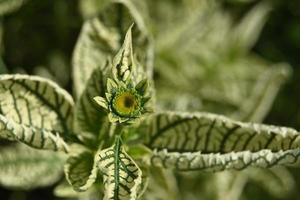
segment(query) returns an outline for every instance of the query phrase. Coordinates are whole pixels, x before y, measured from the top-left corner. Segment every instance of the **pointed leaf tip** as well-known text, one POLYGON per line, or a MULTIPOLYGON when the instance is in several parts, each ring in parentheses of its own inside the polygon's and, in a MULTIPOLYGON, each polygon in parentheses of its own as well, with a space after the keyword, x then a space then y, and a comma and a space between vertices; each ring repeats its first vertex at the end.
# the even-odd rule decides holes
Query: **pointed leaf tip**
POLYGON ((132 31, 133 24, 132 24, 127 31, 123 44, 121 48, 113 60, 113 66, 112 71, 114 79, 117 80, 125 82, 129 80, 133 69, 134 64, 132 42, 132 31))
POLYGON ((108 106, 106 101, 103 97, 97 96, 93 98, 96 103, 102 107, 106 109, 108 109, 108 106))

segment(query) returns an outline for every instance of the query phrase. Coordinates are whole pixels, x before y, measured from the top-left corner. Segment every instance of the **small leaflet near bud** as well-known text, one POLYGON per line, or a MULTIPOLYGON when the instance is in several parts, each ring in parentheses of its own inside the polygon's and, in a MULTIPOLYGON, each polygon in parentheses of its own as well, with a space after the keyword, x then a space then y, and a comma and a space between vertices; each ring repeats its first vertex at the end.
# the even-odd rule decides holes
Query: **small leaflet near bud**
POLYGON ((97 96, 93 98, 96 103, 102 107, 106 109, 108 109, 108 107, 106 99, 103 98, 99 96, 97 96))

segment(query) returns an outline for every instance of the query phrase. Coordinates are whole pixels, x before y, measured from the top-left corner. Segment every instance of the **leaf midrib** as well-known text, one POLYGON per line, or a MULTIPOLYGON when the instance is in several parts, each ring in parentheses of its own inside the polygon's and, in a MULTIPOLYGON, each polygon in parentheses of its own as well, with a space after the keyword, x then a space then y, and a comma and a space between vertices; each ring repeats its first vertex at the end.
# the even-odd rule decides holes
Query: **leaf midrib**
POLYGON ((119 168, 120 156, 119 158, 120 154, 121 142, 119 136, 118 138, 117 136, 116 141, 114 148, 114 176, 115 180, 114 193, 114 197, 113 195, 114 200, 119 200, 119 181, 120 183, 119 176, 119 168))

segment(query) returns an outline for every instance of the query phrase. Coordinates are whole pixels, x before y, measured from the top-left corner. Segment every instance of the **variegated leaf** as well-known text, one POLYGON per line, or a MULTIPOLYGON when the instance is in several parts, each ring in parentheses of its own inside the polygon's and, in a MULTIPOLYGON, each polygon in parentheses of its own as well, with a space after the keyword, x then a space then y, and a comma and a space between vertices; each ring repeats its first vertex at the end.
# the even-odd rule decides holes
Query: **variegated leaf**
POLYGON ((180 170, 210 170, 214 171, 223 170, 230 168, 239 169, 243 169, 249 166, 271 167, 275 165, 291 165, 298 164, 298 158, 300 154, 300 134, 296 130, 288 128, 271 126, 249 123, 244 123, 232 120, 222 116, 206 113, 157 113, 153 118, 150 127, 150 133, 146 144, 151 148, 156 150, 152 157, 147 161, 155 166, 169 167, 173 167, 180 170))
POLYGON ((109 199, 122 200, 128 199, 133 200, 137 198, 137 194, 142 181, 142 172, 136 164, 128 154, 123 150, 121 139, 117 137, 114 146, 110 148, 102 150, 99 155, 99 168, 104 175, 105 193, 104 199, 107 200, 109 199))
POLYGON ((0 136, 7 138, 12 138, 18 140, 36 148, 51 149, 56 150, 61 149, 66 150, 67 146, 62 138, 70 139, 72 133, 73 113, 73 102, 72 98, 68 93, 53 82, 36 76, 18 75, 2 75, 0 78, 0 117, 1 127, 0 136))
POLYGON ((110 1, 102 10, 99 18, 92 18, 84 23, 79 39, 76 45, 73 57, 73 66, 74 88, 76 94, 76 98, 80 96, 93 70, 97 67, 103 67, 108 57, 113 57, 121 46, 127 29, 132 23, 135 23, 137 27, 133 33, 134 46, 136 46, 135 53, 145 69, 147 75, 152 76, 153 56, 153 45, 148 35, 146 27, 142 18, 137 8, 133 5, 131 1, 125 0, 118 0, 114 1, 110 1), (118 13, 118 15, 112 14, 114 13, 118 13))
POLYGON ((131 25, 128 30, 125 37, 123 44, 121 48, 116 55, 113 60, 113 75, 115 80, 126 81, 130 76, 133 70, 136 66, 135 66, 133 58, 132 41, 132 26, 134 25, 131 25))
POLYGON ((107 113, 102 109, 94 102, 93 97, 98 96, 105 96, 106 76, 106 66, 101 68, 96 68, 93 72, 76 106, 75 117, 76 115, 76 129, 85 137, 94 140, 99 136, 99 131, 107 131, 106 124, 107 126, 107 113))
POLYGON ((258 167, 269 168, 278 165, 299 165, 298 158, 300 154, 300 150, 294 150, 280 151, 275 153, 269 150, 261 150, 257 152, 244 151, 240 152, 234 152, 222 154, 218 153, 213 153, 207 154, 199 152, 191 153, 180 153, 164 151, 154 152, 153 156, 147 161, 147 163, 157 167, 172 168, 183 171, 195 170, 216 171, 221 171, 229 169, 242 170, 250 166, 254 166, 258 167))
POLYGON ((157 55, 155 61, 159 75, 156 80, 158 104, 162 109, 188 111, 203 111, 221 114, 243 121, 261 122, 269 110, 279 89, 287 79, 290 70, 288 65, 274 66, 249 52, 249 48, 254 44, 265 21, 269 9, 266 4, 257 5, 238 22, 225 12, 219 4, 208 4, 194 3, 192 8, 185 4, 172 5, 171 1, 167 3, 163 1, 154 1, 152 7, 156 8, 153 15, 159 20, 152 19, 153 25, 157 28, 156 51, 157 55), (172 12, 166 8, 179 9, 182 12, 172 12), (168 38, 164 37, 167 33, 168 38))
POLYGON ((138 63, 136 59, 134 59, 133 53, 132 40, 133 42, 132 33, 133 24, 132 24, 127 31, 125 37, 124 41, 121 48, 115 56, 112 63, 112 68, 113 78, 117 81, 121 81, 125 82, 130 80, 131 81, 135 84, 137 84, 141 81, 146 78, 147 75, 144 71, 143 66, 142 66, 138 63))
POLYGON ((67 181, 72 185, 74 190, 80 192, 85 191, 91 187, 91 186, 95 181, 97 177, 98 170, 97 166, 98 162, 97 160, 98 158, 98 154, 94 155, 94 153, 87 151, 82 151, 82 152, 71 155, 68 159, 65 165, 65 173, 67 181))
POLYGON ((67 152, 68 150, 68 146, 65 142, 59 135, 57 132, 54 132, 49 130, 36 128, 36 127, 26 125, 17 123, 14 121, 7 118, 0 114, 0 138, 2 138, 14 141, 15 140, 17 140, 32 147, 40 149, 50 149, 56 151, 62 151, 67 152))
POLYGON ((42 187, 51 185, 57 181, 62 177, 63 171, 63 163, 65 159, 64 157, 56 152, 42 151, 37 151, 22 144, 17 144, 10 146, 2 146, 0 149, 0 185, 10 188, 29 189, 38 187, 42 187))
POLYGON ((139 3, 128 0, 114 0, 110 7, 109 5, 106 10, 103 10, 102 15, 106 20, 106 24, 109 26, 113 24, 114 25, 119 27, 119 33, 122 39, 124 38, 127 30, 129 26, 133 23, 135 24, 135 28, 132 31, 132 41, 134 48, 134 54, 139 62, 137 64, 141 63, 141 65, 137 67, 135 77, 139 73, 143 73, 145 72, 149 79, 152 79, 153 73, 154 51, 154 47, 152 39, 149 34, 148 29, 145 23, 145 17, 141 14, 143 14, 141 8, 139 7, 139 3), (111 13, 119 13, 119 15, 111 15, 111 13), (120 23, 120 18, 122 25, 118 26, 120 23))
POLYGON ((97 18, 93 18, 85 22, 83 26, 77 43, 74 51, 73 58, 73 69, 74 85, 74 89, 77 97, 80 97, 94 69, 104 66, 106 62, 108 57, 113 55, 119 47, 119 36, 115 29, 105 27, 101 21, 97 18))

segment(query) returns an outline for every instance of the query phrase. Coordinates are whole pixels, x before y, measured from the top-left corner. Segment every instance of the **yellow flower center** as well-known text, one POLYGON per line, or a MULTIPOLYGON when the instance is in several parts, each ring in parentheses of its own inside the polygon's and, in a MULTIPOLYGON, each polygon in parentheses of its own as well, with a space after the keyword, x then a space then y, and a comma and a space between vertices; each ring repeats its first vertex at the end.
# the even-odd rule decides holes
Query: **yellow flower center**
POLYGON ((125 92, 120 94, 115 97, 113 102, 113 106, 116 112, 117 112, 122 116, 131 116, 135 114, 138 110, 139 106, 139 101, 137 97, 133 94, 129 92, 125 92))

